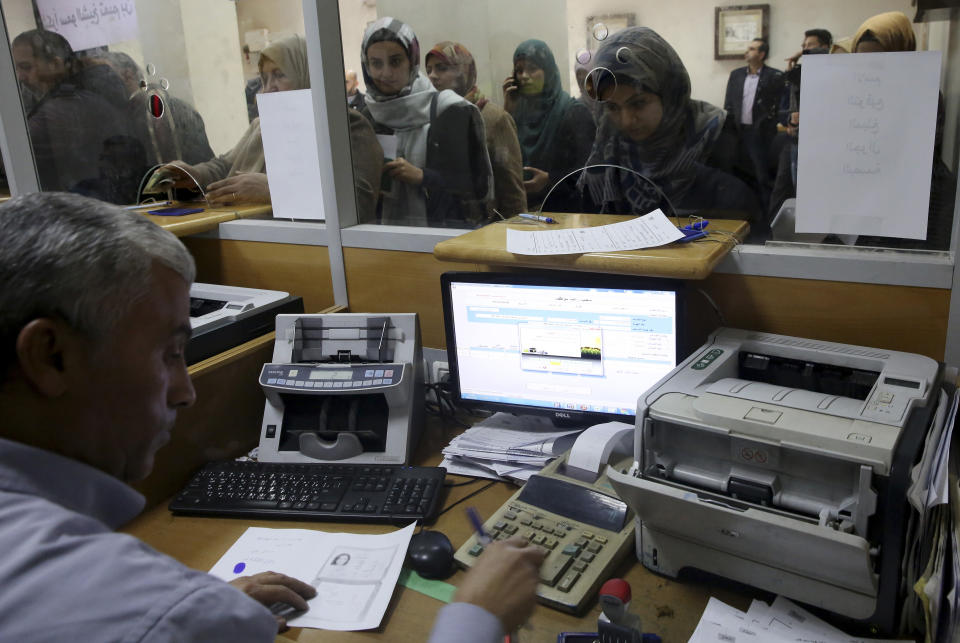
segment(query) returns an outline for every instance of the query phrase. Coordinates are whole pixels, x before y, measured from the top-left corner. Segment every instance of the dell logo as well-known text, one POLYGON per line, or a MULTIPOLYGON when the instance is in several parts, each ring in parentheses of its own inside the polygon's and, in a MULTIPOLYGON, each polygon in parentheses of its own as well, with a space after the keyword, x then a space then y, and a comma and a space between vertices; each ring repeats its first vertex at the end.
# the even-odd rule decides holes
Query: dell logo
POLYGON ((560 412, 556 412, 554 413, 555 417, 562 418, 572 419, 572 415, 568 413, 560 412))

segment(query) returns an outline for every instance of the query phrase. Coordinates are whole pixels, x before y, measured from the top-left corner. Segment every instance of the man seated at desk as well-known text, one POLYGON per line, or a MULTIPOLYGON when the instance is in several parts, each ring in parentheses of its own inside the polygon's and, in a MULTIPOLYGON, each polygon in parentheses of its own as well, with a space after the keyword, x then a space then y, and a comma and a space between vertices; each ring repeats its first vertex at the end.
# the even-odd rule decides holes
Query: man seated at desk
MULTIPOLYGON (((10 199, 0 209, 0 330, 0 552, 0 585, 0 630, 8 640, 271 641, 283 622, 265 607, 280 601, 302 610, 316 593, 313 586, 272 571, 227 582, 188 568, 127 535, 112 532, 142 510, 144 498, 124 483, 143 479, 152 469, 155 452, 167 442, 178 410, 193 403, 195 394, 183 357, 189 334, 189 288, 196 271, 188 250, 170 233, 113 205, 71 194, 39 193, 10 199)), ((461 603, 447 606, 438 620, 435 640, 454 630, 450 621, 466 611, 478 624, 471 633, 491 641, 522 622, 533 608, 540 552, 509 541, 490 548, 484 562, 468 575, 457 594, 461 603)))

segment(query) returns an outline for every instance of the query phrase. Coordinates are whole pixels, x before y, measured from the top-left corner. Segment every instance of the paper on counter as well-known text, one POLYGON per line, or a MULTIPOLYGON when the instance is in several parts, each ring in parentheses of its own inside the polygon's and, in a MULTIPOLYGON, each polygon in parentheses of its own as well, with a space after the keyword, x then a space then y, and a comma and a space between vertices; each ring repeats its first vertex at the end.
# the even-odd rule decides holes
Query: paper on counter
POLYGON ((298 529, 248 528, 209 572, 225 581, 266 571, 273 571, 297 578, 314 586, 318 596, 308 601, 311 610, 288 621, 292 626, 344 631, 372 629, 380 625, 398 579, 415 525, 411 524, 405 528, 383 535, 336 533, 298 529))
POLYGON ((670 222, 661 210, 657 209, 649 214, 626 221, 594 227, 552 230, 526 231, 507 228, 507 250, 513 254, 537 255, 576 254, 590 252, 597 252, 631 250, 661 246, 685 237, 675 224, 670 222))

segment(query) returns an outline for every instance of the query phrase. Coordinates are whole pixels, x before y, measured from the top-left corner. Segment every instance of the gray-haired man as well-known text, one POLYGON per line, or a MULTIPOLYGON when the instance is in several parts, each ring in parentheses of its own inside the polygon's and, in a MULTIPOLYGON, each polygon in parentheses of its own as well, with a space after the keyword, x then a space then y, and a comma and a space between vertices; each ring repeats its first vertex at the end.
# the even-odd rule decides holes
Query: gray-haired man
MULTIPOLYGON (((317 591, 310 585, 272 571, 226 583, 184 566, 127 535, 112 532, 142 510, 144 498, 125 484, 148 476, 156 453, 168 440, 178 409, 191 405, 196 396, 183 359, 189 334, 189 288, 195 274, 194 261, 178 239, 140 216, 103 202, 67 193, 42 193, 13 198, 0 206, 0 468, 0 630, 5 640, 56 641, 272 641, 283 620, 274 618, 265 606, 281 601, 302 610, 317 591)), ((496 641, 523 622, 533 609, 541 551, 518 540, 493 544, 462 583, 455 602, 442 610, 431 641, 496 641)))

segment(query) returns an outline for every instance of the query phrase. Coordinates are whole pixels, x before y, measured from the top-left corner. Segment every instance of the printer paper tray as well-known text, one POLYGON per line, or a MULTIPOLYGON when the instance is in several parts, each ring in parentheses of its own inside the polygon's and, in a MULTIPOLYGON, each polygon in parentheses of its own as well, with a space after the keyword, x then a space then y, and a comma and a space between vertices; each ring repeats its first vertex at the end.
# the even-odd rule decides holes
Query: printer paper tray
POLYGON ((868 542, 860 537, 750 507, 744 510, 725 506, 707 495, 620 473, 608 466, 607 473, 616 492, 633 510, 641 521, 652 526, 658 531, 776 568, 785 570, 870 596, 877 595, 877 580, 871 565, 868 542))

